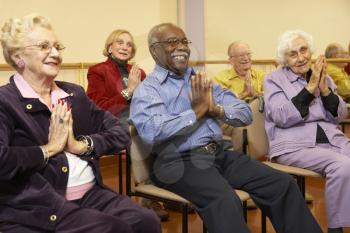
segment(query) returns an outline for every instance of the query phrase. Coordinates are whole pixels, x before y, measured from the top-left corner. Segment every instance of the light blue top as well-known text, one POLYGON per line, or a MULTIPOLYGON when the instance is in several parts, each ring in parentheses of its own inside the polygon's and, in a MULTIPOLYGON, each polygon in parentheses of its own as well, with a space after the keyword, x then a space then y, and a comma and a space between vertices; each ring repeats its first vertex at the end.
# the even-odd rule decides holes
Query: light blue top
MULTIPOLYGON (((136 128, 143 141, 158 148, 162 148, 166 147, 173 152, 180 152, 187 151, 193 148, 204 145, 212 141, 222 140, 222 132, 218 120, 209 116, 204 116, 198 122, 191 105, 191 77, 194 73, 193 68, 188 68, 184 76, 178 76, 171 72, 157 65, 151 74, 150 73, 134 92, 131 105, 130 117, 130 121, 136 128)), ((219 85, 214 84, 213 89, 213 96, 216 103, 224 107, 225 116, 223 120, 228 124, 235 126, 242 126, 250 124, 252 120, 252 114, 249 106, 243 101, 239 99, 231 92, 227 90, 222 90, 219 85)))

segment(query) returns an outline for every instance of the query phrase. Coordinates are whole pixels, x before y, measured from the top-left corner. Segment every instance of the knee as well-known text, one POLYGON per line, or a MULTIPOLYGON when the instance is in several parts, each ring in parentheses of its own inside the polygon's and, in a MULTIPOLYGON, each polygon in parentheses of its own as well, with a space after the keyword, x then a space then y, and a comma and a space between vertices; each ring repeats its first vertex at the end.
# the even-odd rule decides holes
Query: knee
POLYGON ((334 166, 331 166, 331 169, 327 172, 327 176, 331 178, 346 180, 350 180, 350 160, 346 160, 346 161, 337 162, 334 166))
POLYGON ((102 216, 97 216, 95 220, 98 224, 99 225, 95 228, 97 229, 89 229, 93 232, 95 232, 94 230, 96 230, 96 232, 101 232, 110 233, 118 232, 123 233, 133 233, 133 231, 131 227, 126 223, 118 218, 112 217, 114 216, 104 215, 100 215, 102 216))
POLYGON ((147 209, 143 208, 143 209, 139 211, 136 217, 137 217, 137 223, 136 223, 132 226, 134 230, 135 233, 150 233, 148 232, 156 233, 160 233, 161 231, 161 226, 159 218, 157 216, 154 211, 147 209))

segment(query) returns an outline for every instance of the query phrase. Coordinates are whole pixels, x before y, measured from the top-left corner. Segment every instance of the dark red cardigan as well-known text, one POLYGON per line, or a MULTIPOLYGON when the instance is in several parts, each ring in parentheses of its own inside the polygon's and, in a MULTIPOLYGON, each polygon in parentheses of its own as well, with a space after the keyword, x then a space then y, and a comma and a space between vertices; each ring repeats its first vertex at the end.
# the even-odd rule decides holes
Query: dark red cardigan
MULTIPOLYGON (((87 95, 101 108, 110 112, 115 116, 119 116, 119 113, 129 104, 121 94, 123 88, 121 74, 116 64, 109 58, 105 62, 99 63, 95 65, 90 67, 87 74, 88 82, 87 95)), ((145 80, 144 79, 146 75, 145 73, 141 68, 141 80, 145 80)), ((127 69, 129 73, 132 65, 127 64, 127 69)))

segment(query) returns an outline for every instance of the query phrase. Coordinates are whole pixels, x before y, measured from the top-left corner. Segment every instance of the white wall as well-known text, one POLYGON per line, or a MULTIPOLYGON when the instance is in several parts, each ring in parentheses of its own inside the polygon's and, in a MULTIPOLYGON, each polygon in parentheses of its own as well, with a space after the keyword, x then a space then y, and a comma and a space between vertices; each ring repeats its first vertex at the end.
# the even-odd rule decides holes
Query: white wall
MULTIPOLYGON (((338 42, 347 47, 350 40, 350 0, 254 0, 205 0, 205 4, 206 60, 223 59, 227 59, 227 48, 230 42, 237 40, 242 40, 250 44, 253 51, 253 58, 275 58, 276 45, 278 36, 286 30, 295 29, 301 29, 313 35, 315 43, 317 49, 316 54, 323 53, 327 44, 333 42, 338 42)), ((208 66, 207 69, 210 74, 214 74, 221 69, 228 66, 208 66)))
MULTIPOLYGON (((99 62, 105 60, 102 51, 105 41, 110 32, 116 29, 121 28, 127 29, 133 34, 138 50, 134 60, 143 68, 148 72, 153 69, 154 63, 148 52, 147 43, 147 35, 150 28, 157 24, 164 22, 170 22, 177 23, 176 0, 98 0, 100 1, 92 0, 0 0, 0 27, 2 27, 4 21, 11 17, 21 17, 32 12, 36 12, 49 18, 58 36, 66 47, 63 53, 63 62, 69 63, 82 62, 99 62)), ((62 73, 68 73, 69 77, 59 77, 61 79, 75 81, 76 78, 74 72, 62 72, 60 76, 66 76, 62 73)), ((9 78, 3 76, 4 73, 0 73, 0 84, 9 78)), ((3 56, 0 56, 0 65, 5 63, 3 56)))

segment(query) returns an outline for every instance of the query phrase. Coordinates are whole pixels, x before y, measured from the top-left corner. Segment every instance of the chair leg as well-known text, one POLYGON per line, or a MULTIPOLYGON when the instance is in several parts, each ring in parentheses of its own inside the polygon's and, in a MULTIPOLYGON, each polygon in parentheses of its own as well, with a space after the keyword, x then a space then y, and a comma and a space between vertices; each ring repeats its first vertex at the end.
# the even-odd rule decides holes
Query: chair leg
POLYGON ((243 214, 246 224, 247 222, 247 201, 243 201, 242 206, 243 210, 243 214))
POLYGON ((261 231, 262 233, 266 233, 266 227, 267 229, 266 222, 266 218, 267 216, 265 211, 263 210, 261 210, 261 231))
POLYGON ((204 222, 203 223, 203 233, 207 233, 207 232, 204 222))
POLYGON ((131 188, 131 165, 130 152, 129 147, 126 151, 126 172, 125 170, 126 176, 126 193, 129 197, 130 196, 132 195, 131 188))
POLYGON ((297 179, 297 183, 300 190, 305 200, 305 177, 303 176, 298 176, 296 177, 297 179))
POLYGON ((122 194, 123 194, 123 170, 122 157, 122 153, 120 153, 116 156, 118 156, 118 170, 119 172, 118 171, 119 178, 118 176, 119 180, 119 193, 122 194))
POLYGON ((186 204, 182 204, 182 232, 184 233, 188 233, 188 205, 186 204))

